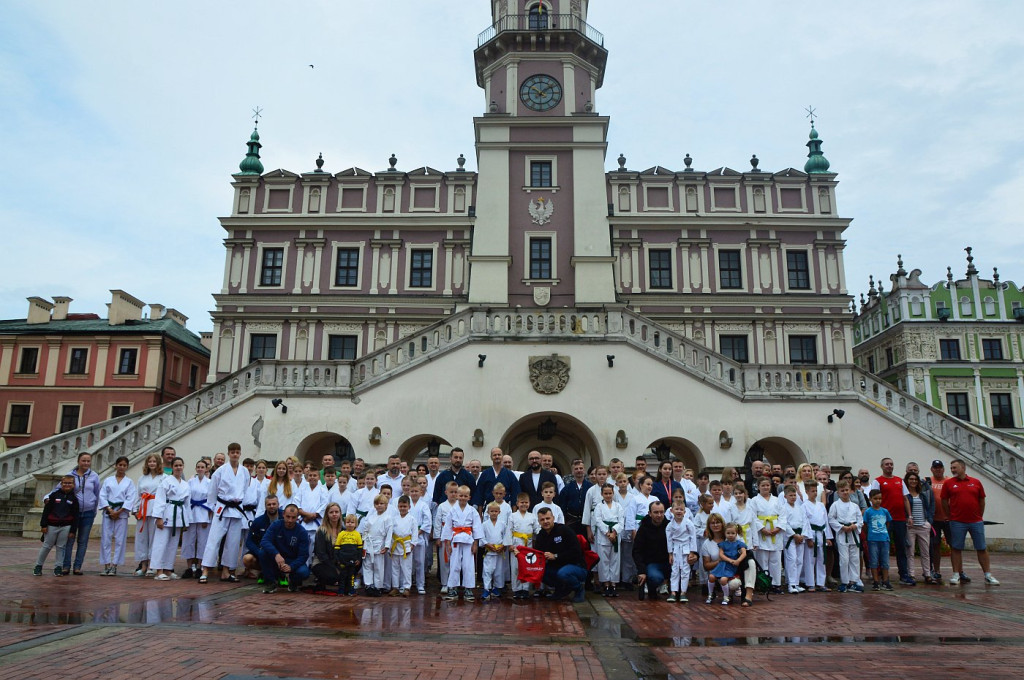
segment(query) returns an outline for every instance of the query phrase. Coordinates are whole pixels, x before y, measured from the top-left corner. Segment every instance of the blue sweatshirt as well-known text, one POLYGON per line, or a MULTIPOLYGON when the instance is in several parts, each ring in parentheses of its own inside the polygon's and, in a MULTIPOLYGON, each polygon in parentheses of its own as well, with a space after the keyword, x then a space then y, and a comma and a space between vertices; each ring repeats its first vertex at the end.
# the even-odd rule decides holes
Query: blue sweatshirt
POLYGON ((269 556, 273 557, 280 554, 288 565, 294 569, 304 566, 309 556, 309 538, 307 532, 298 521, 292 529, 286 529, 283 518, 272 523, 264 535, 259 547, 269 556))

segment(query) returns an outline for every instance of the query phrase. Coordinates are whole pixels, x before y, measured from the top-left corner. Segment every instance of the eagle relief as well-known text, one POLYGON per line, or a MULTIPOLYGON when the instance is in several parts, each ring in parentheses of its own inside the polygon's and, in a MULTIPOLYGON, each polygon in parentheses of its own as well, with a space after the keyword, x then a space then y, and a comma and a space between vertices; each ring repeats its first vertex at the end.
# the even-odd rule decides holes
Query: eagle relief
POLYGON ((543 394, 556 394, 561 392, 569 382, 570 365, 568 357, 560 357, 556 354, 548 356, 534 356, 529 358, 529 371, 530 381, 536 392, 543 394))
POLYGON ((532 222, 538 225, 543 225, 549 222, 554 211, 553 200, 541 197, 535 200, 531 200, 528 207, 532 222))

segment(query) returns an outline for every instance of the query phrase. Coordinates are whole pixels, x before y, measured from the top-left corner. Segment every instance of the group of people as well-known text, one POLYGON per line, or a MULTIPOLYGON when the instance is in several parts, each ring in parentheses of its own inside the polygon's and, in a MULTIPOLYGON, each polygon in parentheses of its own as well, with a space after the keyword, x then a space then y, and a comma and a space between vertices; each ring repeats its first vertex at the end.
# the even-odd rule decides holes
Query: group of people
POLYGON ((900 584, 915 586, 911 565, 917 547, 925 583, 941 583, 942 537, 952 550, 952 585, 971 581, 963 571, 962 550, 969 534, 988 585, 999 585, 990 570, 984 535, 984 490, 980 481, 967 475, 964 461, 954 460, 947 478, 942 460, 932 461, 932 476, 922 479, 916 464, 909 463, 904 478, 894 476, 892 458, 881 460, 882 474, 873 480, 866 468, 833 481, 828 466, 781 467, 753 460, 744 480, 730 467, 716 481, 705 471, 696 473, 677 460, 661 461, 650 476, 645 457, 638 457, 630 475, 619 458, 589 470, 577 459, 564 479, 540 451, 530 451, 525 472, 513 471, 511 457, 494 447, 489 468, 464 466, 464 451, 454 447, 446 471, 434 455, 414 471, 397 456, 389 457, 385 469, 371 469, 360 459, 335 465, 332 456, 324 456, 320 466, 290 458, 273 464, 241 458, 241 446, 232 443, 225 453, 197 462, 192 478, 184 477, 184 463, 171 446, 146 457, 139 480, 127 478, 128 458, 117 458, 114 474, 100 482, 87 453, 46 499, 41 521, 43 541, 34 571, 39 576, 50 549, 57 548, 55 575, 81 574, 90 531, 98 513, 102 520, 100 566, 102 575, 114 575, 125 563, 129 515, 134 516, 135 575, 164 580, 188 578, 237 582, 240 576, 257 578, 268 594, 283 586, 294 592, 312 577, 315 589, 353 596, 360 588, 367 596, 425 594, 435 561, 442 596, 451 599, 484 600, 538 596, 582 600, 588 586, 608 597, 636 588, 639 597, 687 603, 690 587, 699 584, 705 602, 752 604, 758 566, 767 572, 773 592, 827 591, 836 583, 840 592, 864 592, 866 574, 875 590, 892 590, 888 575, 890 548, 895 552, 900 584), (180 575, 173 570, 179 550, 186 567, 180 575))

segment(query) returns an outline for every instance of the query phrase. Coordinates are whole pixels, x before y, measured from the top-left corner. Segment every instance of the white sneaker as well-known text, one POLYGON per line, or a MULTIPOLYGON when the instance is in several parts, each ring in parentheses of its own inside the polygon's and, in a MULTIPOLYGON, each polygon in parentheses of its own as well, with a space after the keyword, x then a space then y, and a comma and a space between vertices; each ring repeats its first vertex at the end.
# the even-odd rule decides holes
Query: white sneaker
POLYGON ((442 596, 447 595, 448 591, 448 588, 445 586, 441 588, 440 593, 442 596))
POLYGON ((149 569, 146 573, 145 575, 148 576, 154 576, 156 572, 152 569, 149 569))
POLYGON ((170 576, 169 576, 165 573, 161 573, 163 574, 156 575, 154 579, 155 580, 162 581, 166 581, 171 580, 170 576))
POLYGON ((144 572, 140 569, 138 569, 134 571, 134 575, 137 576, 143 576, 144 574, 144 572))
POLYGON ((176 573, 172 572, 169 577, 173 580, 179 580, 181 577, 176 573))
POLYGON ((417 592, 418 592, 419 595, 424 595, 427 593, 426 592, 425 588, 420 587, 417 592))
POLYGON ((958 572, 954 572, 949 579, 948 583, 952 586, 960 585, 960 576, 958 572))
POLYGON ((1000 585, 1000 583, 991 573, 986 573, 984 579, 986 584, 991 585, 1000 585))

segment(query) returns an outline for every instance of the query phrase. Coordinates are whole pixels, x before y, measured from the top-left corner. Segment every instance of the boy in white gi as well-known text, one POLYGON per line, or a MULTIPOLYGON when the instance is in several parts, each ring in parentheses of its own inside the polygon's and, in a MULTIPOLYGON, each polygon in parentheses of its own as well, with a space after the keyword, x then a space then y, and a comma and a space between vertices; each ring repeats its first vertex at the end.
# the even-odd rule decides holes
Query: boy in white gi
POLYGON ((417 527, 417 533, 413 540, 413 579, 420 595, 425 595, 425 558, 429 546, 432 529, 432 518, 430 504, 421 497, 423 488, 420 484, 413 484, 410 489, 410 513, 415 519, 417 527))
POLYGON ((296 504, 299 509, 299 520, 309 536, 310 545, 307 566, 311 564, 316 533, 323 519, 323 513, 327 504, 327 488, 319 481, 319 473, 314 467, 310 467, 305 473, 306 485, 299 489, 296 500, 296 504))
MULTIPOLYGON (((706 538, 706 530, 708 519, 712 511, 713 503, 711 495, 703 494, 698 497, 698 503, 699 511, 693 519, 696 537, 696 543, 698 555, 701 555, 701 549, 706 538)), ((702 585, 703 590, 707 588, 708 579, 708 575, 703 565, 703 559, 698 559, 696 564, 698 580, 702 585)))
POLYGON ((238 564, 241 545, 241 533, 243 522, 247 524, 242 509, 246 491, 251 480, 249 473, 239 462, 241 454, 240 444, 233 443, 228 445, 228 463, 220 467, 215 471, 211 480, 208 502, 214 509, 215 518, 212 522, 202 562, 202 574, 199 579, 199 583, 207 583, 210 570, 222 565, 220 581, 237 582, 234 566, 238 564), (220 555, 220 542, 224 539, 223 556, 220 555))
POLYGON ((483 565, 483 589, 481 599, 486 602, 491 599, 497 601, 501 595, 501 590, 504 586, 504 576, 501 562, 506 560, 507 548, 511 543, 508 532, 508 521, 502 521, 501 514, 501 508, 503 504, 496 500, 487 504, 486 509, 487 518, 482 521, 481 531, 482 535, 479 541, 479 549, 484 550, 483 565))
POLYGON ((442 530, 442 538, 450 548, 446 551, 450 553, 450 566, 446 598, 450 600, 458 599, 458 588, 462 587, 465 601, 474 601, 473 589, 475 584, 475 557, 477 550, 477 542, 482 536, 480 517, 476 509, 469 505, 471 492, 468 486, 459 486, 457 495, 458 503, 450 512, 442 530))
POLYGON ((713 501, 711 513, 721 515, 726 523, 730 523, 734 521, 734 511, 733 504, 723 496, 723 485, 721 481, 715 480, 710 483, 709 491, 713 501))
POLYGON ((535 506, 533 510, 535 517, 541 509, 546 508, 551 510, 554 517, 554 523, 565 524, 564 514, 562 510, 554 501, 557 491, 557 486, 551 482, 543 482, 541 489, 541 493, 542 501, 535 506))
MULTIPOLYGON (((598 466, 594 472, 596 483, 588 489, 585 495, 582 522, 588 533, 588 539, 593 545, 596 535, 593 531, 591 514, 596 506, 602 502, 603 488, 608 480, 608 469, 604 466, 598 466)), ((620 501, 624 510, 626 506, 620 501)))
MULTIPOLYGON (((512 507, 506 499, 506 487, 501 482, 497 482, 492 489, 492 494, 494 498, 494 502, 498 503, 500 508, 499 523, 507 529, 512 512, 512 507)), ((511 570, 510 560, 511 552, 507 549, 502 555, 499 561, 500 581, 503 584, 509 581, 511 570)), ((482 517, 482 521, 486 518, 482 517)))
POLYGON ((760 565, 769 572, 772 580, 772 594, 781 594, 782 572, 782 556, 785 538, 785 521, 782 510, 783 501, 771 494, 772 484, 771 478, 763 477, 758 482, 758 495, 751 499, 748 504, 754 512, 757 543, 755 550, 755 557, 760 565))
POLYGON ((137 502, 137 492, 135 484, 126 474, 129 464, 128 457, 120 456, 115 463, 115 474, 104 481, 100 490, 97 508, 102 517, 101 546, 100 562, 104 569, 103 576, 116 575, 118 566, 124 564, 126 540, 129 514, 137 502))
POLYGON ((416 517, 410 513, 411 501, 410 496, 402 495, 397 502, 397 513, 392 515, 392 526, 391 531, 385 541, 385 545, 391 558, 392 587, 388 595, 407 597, 412 586, 413 562, 413 549, 414 541, 418 538, 419 526, 416 517))
POLYGON ((665 602, 688 602, 687 591, 690 579, 691 565, 697 559, 697 546, 695 530, 684 499, 672 502, 672 517, 666 528, 666 542, 671 568, 669 584, 669 595, 665 602))
POLYGON ((859 573, 860 543, 859 536, 864 521, 858 505, 850 501, 851 488, 848 481, 844 480, 838 483, 837 488, 838 499, 834 501, 828 513, 829 524, 836 536, 835 543, 839 555, 841 580, 838 588, 839 592, 853 592, 862 593, 864 589, 859 573))
POLYGON ((434 514, 433 533, 434 542, 440 545, 440 553, 438 574, 441 586, 441 595, 447 594, 448 590, 447 586, 450 569, 451 556, 450 545, 442 540, 443 528, 452 509, 457 506, 458 483, 450 480, 445 486, 445 493, 447 500, 442 502, 438 505, 434 514))
POLYGON ((387 551, 392 530, 392 518, 388 510, 388 498, 382 494, 378 494, 373 501, 373 512, 364 517, 359 526, 359 531, 362 536, 364 553, 363 566, 363 580, 366 590, 366 595, 370 597, 380 597, 384 588, 384 575, 385 563, 384 556, 387 551))
POLYGON ((806 591, 801 585, 803 577, 804 545, 805 538, 810 532, 796 487, 788 484, 783 491, 784 503, 781 508, 780 519, 785 522, 784 546, 785 562, 785 570, 789 593, 793 594, 806 591))
POLYGON ((813 481, 804 483, 805 493, 805 499, 802 505, 810 531, 805 540, 804 569, 804 581, 809 588, 813 588, 817 592, 830 592, 825 585, 825 549, 827 545, 832 545, 832 534, 825 505, 817 500, 818 482, 813 481))
POLYGON ((363 519, 374 510, 374 502, 378 492, 376 488, 376 475, 371 471, 366 473, 363 479, 363 485, 352 494, 345 514, 355 514, 361 523, 363 519))
MULTIPOLYGON (((510 515, 509 522, 510 545, 514 547, 519 546, 532 547, 533 537, 541 530, 536 516, 529 511, 530 499, 528 493, 522 492, 517 496, 517 509, 510 515)), ((513 599, 527 599, 529 595, 529 583, 518 581, 518 559, 513 559, 511 563, 511 579, 513 594, 513 599)))
POLYGON ((588 528, 594 538, 593 544, 600 559, 598 563, 598 582, 604 582, 603 597, 617 597, 617 586, 620 570, 621 538, 625 528, 625 510, 615 498, 615 488, 607 482, 601 489, 601 501, 589 514, 590 524, 588 528))

